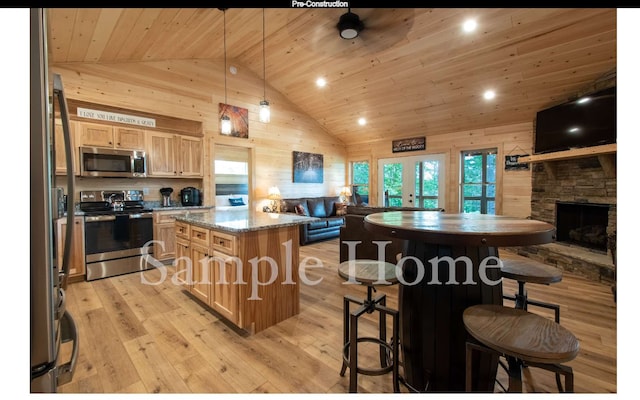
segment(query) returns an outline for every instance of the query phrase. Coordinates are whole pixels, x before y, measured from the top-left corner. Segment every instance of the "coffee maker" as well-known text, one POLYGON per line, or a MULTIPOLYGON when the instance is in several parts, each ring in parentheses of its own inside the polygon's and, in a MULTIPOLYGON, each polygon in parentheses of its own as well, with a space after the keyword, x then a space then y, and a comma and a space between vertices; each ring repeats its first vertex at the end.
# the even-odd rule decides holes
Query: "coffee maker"
POLYGON ((162 206, 165 207, 170 207, 171 205, 171 201, 170 196, 173 191, 173 189, 169 187, 166 188, 162 188, 161 187, 160 192, 162 196, 162 206))

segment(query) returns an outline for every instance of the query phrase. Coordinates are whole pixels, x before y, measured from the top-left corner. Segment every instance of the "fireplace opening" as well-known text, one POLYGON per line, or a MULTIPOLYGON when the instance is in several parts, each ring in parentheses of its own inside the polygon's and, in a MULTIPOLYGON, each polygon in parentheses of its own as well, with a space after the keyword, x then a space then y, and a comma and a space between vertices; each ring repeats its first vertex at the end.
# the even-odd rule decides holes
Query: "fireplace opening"
POLYGON ((556 202, 556 241, 572 244, 601 251, 606 253, 607 249, 607 233, 609 205, 605 204, 565 202, 556 202))

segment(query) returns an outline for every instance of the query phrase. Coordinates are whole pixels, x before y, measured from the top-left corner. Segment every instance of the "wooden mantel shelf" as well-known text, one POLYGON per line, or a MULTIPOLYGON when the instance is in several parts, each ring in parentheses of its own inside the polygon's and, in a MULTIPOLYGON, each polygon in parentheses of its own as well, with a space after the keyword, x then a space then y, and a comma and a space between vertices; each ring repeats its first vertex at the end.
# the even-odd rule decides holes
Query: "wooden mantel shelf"
POLYGON ((616 162, 615 158, 617 151, 617 144, 613 144, 601 145, 550 153, 535 155, 519 158, 519 162, 527 163, 542 162, 547 173, 551 179, 555 179, 556 175, 556 169, 553 161, 556 161, 588 157, 597 156, 601 166, 604 171, 606 177, 615 178, 616 174, 616 162))

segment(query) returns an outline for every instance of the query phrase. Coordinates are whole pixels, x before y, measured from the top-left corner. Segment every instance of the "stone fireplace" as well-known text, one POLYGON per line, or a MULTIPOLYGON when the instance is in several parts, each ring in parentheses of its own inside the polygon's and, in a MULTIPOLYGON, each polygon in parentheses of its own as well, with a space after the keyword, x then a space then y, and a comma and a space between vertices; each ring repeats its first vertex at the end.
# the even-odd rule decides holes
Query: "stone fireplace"
POLYGON ((608 155, 605 160, 596 156, 544 162, 532 163, 532 191, 531 218, 551 223, 556 227, 556 240, 549 244, 516 248, 518 253, 595 280, 613 281, 613 264, 611 255, 607 248, 607 236, 617 230, 617 187, 615 173, 615 168, 610 168, 611 164, 615 165, 615 155, 608 155))

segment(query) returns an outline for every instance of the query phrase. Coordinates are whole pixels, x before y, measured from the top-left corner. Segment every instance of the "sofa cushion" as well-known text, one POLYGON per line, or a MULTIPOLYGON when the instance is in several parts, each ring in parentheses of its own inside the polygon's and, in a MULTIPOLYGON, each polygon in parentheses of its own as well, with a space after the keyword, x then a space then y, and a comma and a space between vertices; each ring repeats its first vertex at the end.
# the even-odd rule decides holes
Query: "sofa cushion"
POLYGON ((345 222, 344 217, 339 217, 341 218, 335 217, 331 217, 326 220, 327 222, 327 226, 330 227, 342 226, 344 223, 345 222))
POLYGON ((308 210, 311 217, 325 218, 325 217, 329 216, 326 209, 325 210, 325 205, 324 198, 311 198, 307 199, 308 210))
POLYGON ((324 200, 325 208, 327 215, 328 216, 326 217, 338 215, 336 213, 336 203, 340 202, 339 201, 339 199, 336 195, 336 197, 325 197, 324 200))
POLYGON ((308 229, 311 230, 325 228, 327 227, 327 220, 319 220, 321 221, 316 221, 308 223, 308 229))

